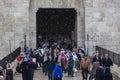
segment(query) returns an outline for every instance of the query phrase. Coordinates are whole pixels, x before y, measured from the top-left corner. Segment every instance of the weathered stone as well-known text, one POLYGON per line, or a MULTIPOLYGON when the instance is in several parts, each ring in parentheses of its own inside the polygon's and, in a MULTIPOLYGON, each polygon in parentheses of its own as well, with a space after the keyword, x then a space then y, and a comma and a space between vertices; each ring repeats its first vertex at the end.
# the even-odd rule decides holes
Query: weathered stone
POLYGON ((21 42, 24 42, 24 35, 26 34, 27 45, 29 46, 29 44, 32 48, 36 48, 36 13, 39 8, 75 8, 75 9, 77 12, 77 34, 77 42, 78 46, 82 46, 85 44, 85 40, 87 41, 86 37, 89 33, 89 52, 92 56, 95 44, 96 45, 101 46, 108 49, 118 52, 120 52, 120 51, 118 48, 120 45, 120 40, 119 42, 120 36, 120 26, 119 28, 120 22, 120 0, 1 0, 0 3, 0 38, 1 38, 0 42, 1 48, 0 47, 0 52, 7 53, 9 53, 9 40, 13 41, 11 43, 12 50, 13 50, 18 47, 19 47, 21 42))

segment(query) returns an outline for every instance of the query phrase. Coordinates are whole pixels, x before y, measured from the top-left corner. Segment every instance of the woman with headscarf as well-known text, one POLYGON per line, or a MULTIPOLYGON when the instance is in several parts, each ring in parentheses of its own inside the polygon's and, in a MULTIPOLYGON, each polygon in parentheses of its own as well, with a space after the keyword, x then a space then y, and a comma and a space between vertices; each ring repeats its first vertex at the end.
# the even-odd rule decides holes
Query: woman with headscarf
POLYGON ((13 70, 11 68, 10 63, 7 64, 6 75, 6 80, 13 80, 13 70))

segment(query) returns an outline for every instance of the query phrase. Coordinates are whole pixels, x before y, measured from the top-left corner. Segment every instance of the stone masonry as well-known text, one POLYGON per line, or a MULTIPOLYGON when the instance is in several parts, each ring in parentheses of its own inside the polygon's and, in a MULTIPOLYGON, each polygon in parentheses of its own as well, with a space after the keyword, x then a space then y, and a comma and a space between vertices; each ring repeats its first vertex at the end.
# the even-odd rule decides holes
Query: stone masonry
POLYGON ((2 58, 18 47, 24 45, 25 38, 25 34, 26 36, 27 45, 33 48, 36 48, 36 13, 39 8, 75 8, 75 9, 77 12, 77 26, 76 24, 77 30, 76 29, 77 35, 77 45, 80 46, 86 45, 87 49, 89 49, 89 55, 93 56, 95 46, 97 45, 108 49, 118 53, 120 52, 119 46, 120 48, 120 43, 119 38, 120 40, 120 29, 119 25, 120 25, 119 21, 120 17, 120 0, 0 0, 0 39, 1 37, 0 44, 0 59, 2 58))
POLYGON ((120 51, 119 46, 120 48, 120 29, 119 25, 120 25, 119 21, 120 15, 120 0, 85 0, 85 24, 86 30, 85 28, 86 34, 89 34, 89 46, 92 46, 89 48, 90 52, 94 51, 92 47, 93 44, 93 47, 96 45, 103 47, 109 50, 113 51, 117 53, 119 53, 120 51))

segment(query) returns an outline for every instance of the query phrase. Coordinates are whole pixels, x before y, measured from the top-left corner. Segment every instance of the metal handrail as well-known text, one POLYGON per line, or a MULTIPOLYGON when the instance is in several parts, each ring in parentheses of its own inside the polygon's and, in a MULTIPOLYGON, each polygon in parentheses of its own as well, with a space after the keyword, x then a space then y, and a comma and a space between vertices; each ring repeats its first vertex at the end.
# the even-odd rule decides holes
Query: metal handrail
POLYGON ((0 61, 0 65, 2 66, 6 64, 6 60, 7 61, 10 63, 14 61, 19 55, 21 51, 21 47, 18 47, 17 49, 9 54, 1 60, 0 61))
POLYGON ((114 52, 106 49, 99 46, 96 46, 96 51, 104 55, 107 53, 112 60, 114 64, 118 65, 119 67, 120 65, 120 54, 114 52))

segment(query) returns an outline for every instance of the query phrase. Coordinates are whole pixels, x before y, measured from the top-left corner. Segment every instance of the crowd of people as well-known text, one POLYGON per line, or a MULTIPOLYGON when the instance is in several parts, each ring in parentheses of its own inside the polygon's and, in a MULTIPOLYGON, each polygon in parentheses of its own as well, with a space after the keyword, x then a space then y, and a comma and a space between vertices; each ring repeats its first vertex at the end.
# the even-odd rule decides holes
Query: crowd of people
MULTIPOLYGON (((75 75, 74 73, 78 71, 79 70, 81 70, 82 78, 83 80, 87 80, 89 77, 89 80, 94 80, 92 79, 99 80, 113 80, 110 67, 113 66, 113 63, 111 59, 108 54, 102 55, 104 54, 96 53, 92 58, 88 58, 90 57, 86 55, 85 50, 84 48, 80 48, 78 49, 74 47, 75 48, 70 49, 66 49, 60 48, 56 46, 52 47, 44 47, 36 49, 28 48, 30 47, 25 48, 25 51, 20 54, 17 58, 18 65, 17 63, 16 69, 17 73, 21 73, 22 75, 22 80, 33 80, 34 74, 34 70, 38 68, 42 68, 42 71, 45 76, 48 76, 48 80, 61 80, 64 78, 63 75, 64 74, 68 74, 68 77, 74 77, 75 75)), ((1 66, 0 67, 0 80, 13 80, 13 71, 11 67, 9 62, 6 62, 5 65, 1 66)))
POLYGON ((60 48, 56 46, 57 47, 47 47, 35 49, 34 50, 30 48, 26 48, 24 53, 23 51, 20 56, 17 59, 19 63, 18 64, 16 68, 16 71, 20 73, 22 73, 22 79, 25 80, 33 80, 34 74, 34 69, 37 69, 38 67, 42 67, 42 71, 44 75, 48 76, 48 80, 62 80, 63 78, 63 73, 68 74, 68 77, 74 77, 74 72, 78 72, 76 71, 81 70, 83 80, 87 80, 88 79, 88 75, 90 75, 89 78, 89 80, 95 79, 96 80, 113 80, 112 75, 110 69, 110 68, 113 64, 113 63, 108 54, 103 55, 98 53, 95 54, 95 56, 93 56, 92 63, 89 57, 85 54, 85 50, 82 48, 77 49, 77 48, 70 49, 66 49, 60 48), (90 69, 91 67, 92 64, 92 69, 90 69))
POLYGON ((16 71, 23 74, 22 75, 23 80, 33 80, 34 73, 34 69, 37 69, 38 67, 42 67, 42 71, 44 75, 48 76, 48 79, 51 80, 62 80, 63 76, 63 73, 67 73, 68 71, 68 76, 70 76, 74 77, 74 71, 72 70, 80 70, 81 55, 79 54, 78 49, 74 48, 71 51, 70 49, 66 50, 62 48, 58 48, 57 46, 53 47, 47 48, 49 47, 47 47, 35 49, 34 50, 30 48, 26 48, 24 53, 23 51, 17 59, 18 63, 18 64, 16 68, 16 71))

